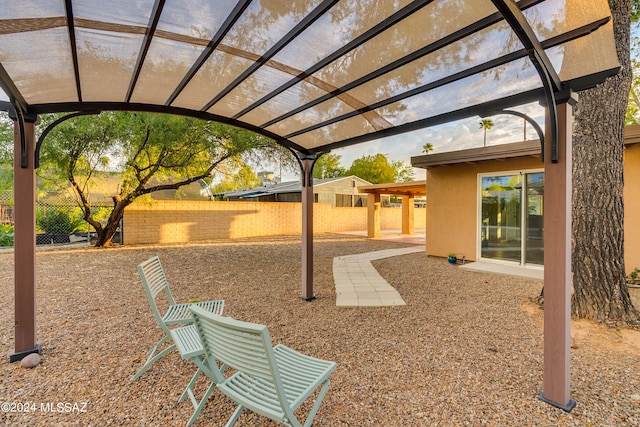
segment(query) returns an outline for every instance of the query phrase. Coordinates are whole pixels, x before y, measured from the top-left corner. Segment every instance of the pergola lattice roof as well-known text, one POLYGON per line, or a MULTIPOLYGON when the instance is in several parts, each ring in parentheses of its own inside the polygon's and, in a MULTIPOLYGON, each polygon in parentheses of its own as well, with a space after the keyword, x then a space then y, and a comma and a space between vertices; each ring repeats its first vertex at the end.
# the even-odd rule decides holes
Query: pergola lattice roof
POLYGON ((201 0, 27 0, 5 3, 0 11, 0 86, 7 95, 0 109, 10 109, 9 102, 23 114, 69 111, 117 110, 142 110, 184 114, 229 123, 260 132, 301 153, 311 154, 544 99, 563 89, 581 90, 597 83, 618 71, 607 0, 520 0, 517 5, 510 0, 387 1, 375 0, 303 0, 299 1, 201 0))

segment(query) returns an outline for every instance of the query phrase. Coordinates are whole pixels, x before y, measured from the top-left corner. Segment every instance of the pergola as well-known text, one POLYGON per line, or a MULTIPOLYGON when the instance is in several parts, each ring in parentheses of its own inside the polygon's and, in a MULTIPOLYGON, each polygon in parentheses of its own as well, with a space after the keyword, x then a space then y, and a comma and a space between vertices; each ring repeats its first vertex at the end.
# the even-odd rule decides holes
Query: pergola
POLYGON ((367 237, 372 238, 380 237, 381 225, 380 227, 381 203, 381 195, 393 195, 402 197, 402 228, 401 230, 403 234, 414 234, 414 200, 415 196, 426 196, 426 180, 407 182, 377 184, 357 187, 359 192, 368 194, 368 202, 367 206, 368 210, 367 223, 367 237))
POLYGON ((179 114, 231 124, 271 137, 297 154, 303 174, 303 245, 302 298, 313 299, 312 167, 318 156, 336 148, 393 136, 468 117, 524 113, 516 107, 537 101, 546 107, 544 142, 545 190, 545 356, 542 400, 569 411, 573 406, 569 388, 571 122, 574 93, 596 85, 618 71, 610 12, 606 0, 416 0, 302 1, 252 0, 26 0, 4 3, 0 11, 0 85, 5 95, 0 106, 15 122, 15 350, 12 361, 40 349, 36 339, 35 304, 35 169, 39 161, 35 126, 39 114, 67 112, 89 114, 107 110, 144 111, 179 114))

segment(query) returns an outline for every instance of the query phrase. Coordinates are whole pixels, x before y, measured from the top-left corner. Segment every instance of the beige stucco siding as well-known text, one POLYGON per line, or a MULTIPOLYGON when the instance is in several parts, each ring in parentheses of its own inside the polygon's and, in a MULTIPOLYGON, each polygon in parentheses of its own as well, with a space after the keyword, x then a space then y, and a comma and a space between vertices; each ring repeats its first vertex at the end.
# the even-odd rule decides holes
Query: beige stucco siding
POLYGON ((539 158, 527 156, 503 161, 492 160, 475 163, 467 163, 435 167, 427 169, 427 190, 426 241, 426 250, 428 255, 445 257, 450 252, 454 252, 460 257, 464 255, 467 260, 476 260, 477 246, 478 174, 489 173, 498 173, 506 171, 525 171, 543 169, 539 158))
POLYGON ((628 274, 636 268, 640 268, 640 143, 627 145, 625 148, 624 161, 624 227, 625 249, 625 267, 628 274))

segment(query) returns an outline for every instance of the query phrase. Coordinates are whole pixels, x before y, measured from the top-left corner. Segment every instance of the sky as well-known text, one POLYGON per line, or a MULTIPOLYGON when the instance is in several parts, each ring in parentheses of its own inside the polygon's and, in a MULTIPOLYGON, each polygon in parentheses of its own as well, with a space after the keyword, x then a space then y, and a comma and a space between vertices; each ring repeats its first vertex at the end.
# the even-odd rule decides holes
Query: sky
MULTIPOLYGON (((412 156, 418 156, 423 155, 423 147, 426 143, 430 143, 434 146, 430 154, 454 151, 473 148, 483 147, 483 130, 480 126, 481 117, 473 117, 468 119, 454 122, 401 135, 373 141, 346 148, 334 150, 334 154, 340 155, 342 166, 349 167, 354 160, 365 155, 385 154, 390 161, 402 161, 409 165, 412 156)), ((487 146, 523 141, 525 137, 524 123, 523 119, 510 115, 504 115, 485 117, 492 120, 494 125, 487 133, 487 146)), ((544 108, 534 105, 528 105, 518 110, 524 112, 536 120, 544 130, 544 108)), ((526 140, 538 139, 538 135, 530 124, 526 126, 526 140)), ((413 167, 415 180, 425 179, 426 170, 413 167)))
MULTIPOLYGON (((334 150, 332 154, 341 156, 341 166, 348 169, 355 159, 380 153, 385 154, 390 161, 401 161, 410 166, 412 156, 418 156, 423 155, 423 146, 430 142, 433 146, 431 153, 439 153, 483 147, 483 131, 480 127, 480 116, 467 119, 408 133, 334 150)), ((538 139, 538 135, 531 125, 527 124, 525 137, 524 123, 523 119, 510 115, 506 114, 486 117, 494 122, 494 126, 487 132, 487 146, 538 139)), ((537 104, 528 104, 514 109, 530 116, 544 129, 544 109, 537 104)), ((426 169, 413 168, 414 180, 423 180, 426 176, 426 169)), ((299 180, 299 175, 286 171, 282 177, 282 181, 299 180)))

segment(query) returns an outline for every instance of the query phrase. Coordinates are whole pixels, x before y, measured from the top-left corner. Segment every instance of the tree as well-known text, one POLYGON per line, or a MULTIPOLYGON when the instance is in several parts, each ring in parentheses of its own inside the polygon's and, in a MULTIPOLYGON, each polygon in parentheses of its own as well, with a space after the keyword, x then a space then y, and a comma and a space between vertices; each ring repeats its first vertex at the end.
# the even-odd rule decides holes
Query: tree
POLYGON ((413 175, 413 171, 412 167, 408 164, 402 161, 392 161, 391 166, 395 172, 394 182, 403 182, 412 181, 414 177, 413 175))
POLYGON ((490 130, 494 125, 493 121, 490 119, 482 119, 479 123, 480 130, 481 129, 483 129, 483 138, 484 136, 483 142, 483 146, 486 146, 486 138, 487 130, 490 130))
POLYGON ((241 163, 235 170, 226 172, 222 180, 217 184, 213 186, 212 191, 214 194, 245 188, 250 188, 259 186, 261 182, 258 176, 251 167, 241 162, 241 163))
POLYGON ((7 117, 0 117, 0 192, 14 188, 13 187, 13 124, 7 117))
POLYGON ((341 156, 335 154, 327 153, 322 155, 317 159, 313 168, 313 178, 318 179, 334 178, 345 175, 345 170, 340 164, 341 156))
POLYGON ((626 0, 608 0, 612 14, 617 53, 622 69, 620 73, 594 88, 581 92, 575 118, 573 138, 573 266, 573 281, 572 314, 577 317, 613 324, 640 325, 640 314, 631 302, 625 279, 624 253, 623 166, 623 140, 625 116, 631 81, 630 50, 630 2, 626 0))
MULTIPOLYGON (((110 245, 126 207, 138 198, 162 190, 178 189, 183 186, 209 177, 216 167, 227 159, 239 159, 242 155, 263 147, 274 147, 274 142, 245 130, 186 117, 145 113, 110 112, 94 116, 79 117, 64 122, 53 130, 44 141, 41 154, 42 165, 37 174, 51 180, 62 173, 75 192, 85 220, 97 231, 96 247, 106 247, 110 245), (118 191, 111 195, 113 205, 105 225, 93 216, 89 202, 92 182, 98 171, 110 169, 120 172, 120 181, 118 191)), ((52 122, 56 116, 43 117, 43 124, 52 122)))
POLYGON ((346 171, 345 175, 354 175, 374 184, 396 182, 398 179, 406 181, 412 179, 412 171, 410 167, 400 161, 390 163, 385 155, 380 153, 373 156, 364 156, 353 161, 351 167, 346 171))
POLYGON ((429 154, 429 152, 433 151, 434 148, 432 143, 427 143, 423 145, 423 153, 428 154, 429 154))
POLYGON ((625 125, 640 124, 640 65, 639 61, 631 60, 633 75, 631 86, 629 93, 628 101, 625 119, 625 125))

